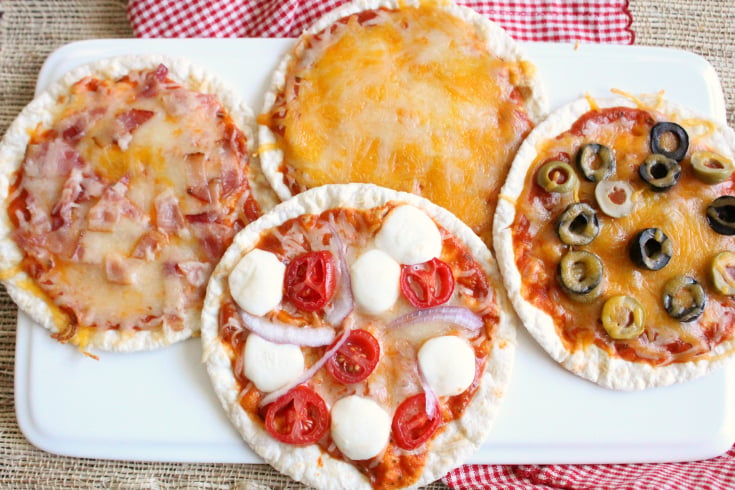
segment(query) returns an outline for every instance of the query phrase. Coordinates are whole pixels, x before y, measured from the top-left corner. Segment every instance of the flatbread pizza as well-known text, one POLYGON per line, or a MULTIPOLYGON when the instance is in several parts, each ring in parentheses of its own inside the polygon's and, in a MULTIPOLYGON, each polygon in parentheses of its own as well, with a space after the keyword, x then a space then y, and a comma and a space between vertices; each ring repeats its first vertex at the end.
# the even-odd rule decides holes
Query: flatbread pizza
POLYGON ((102 60, 73 70, 26 106, 8 130, 0 147, 0 198, 5 205, 0 217, 0 270, 3 283, 20 308, 53 333, 54 338, 85 348, 125 351, 158 348, 189 337, 199 329, 201 307, 208 276, 235 233, 275 202, 254 158, 254 118, 250 110, 221 80, 185 60, 155 56, 130 56, 102 60))
POLYGON ((227 414, 249 446, 269 464, 295 479, 318 488, 401 488, 430 483, 461 463, 487 438, 510 377, 515 346, 515 317, 501 287, 498 270, 486 245, 465 225, 447 211, 417 196, 366 184, 334 184, 311 189, 284 202, 239 233, 213 273, 207 291, 202 319, 203 356, 215 391, 227 414))
POLYGON ((516 43, 502 28, 471 9, 446 1, 360 0, 335 8, 302 34, 275 71, 259 120, 260 152, 265 173, 281 200, 322 184, 359 182, 372 183, 423 196, 454 213, 490 244, 492 221, 498 191, 520 142, 546 113, 546 101, 536 69, 516 43))
POLYGON ((732 175, 735 133, 722 122, 709 120, 666 100, 662 94, 638 97, 621 93, 609 99, 584 98, 558 110, 534 130, 520 148, 502 191, 495 221, 494 244, 506 288, 526 328, 552 357, 572 372, 608 388, 631 390, 660 386, 695 379, 722 364, 735 350, 735 266, 735 227, 735 182, 732 175))

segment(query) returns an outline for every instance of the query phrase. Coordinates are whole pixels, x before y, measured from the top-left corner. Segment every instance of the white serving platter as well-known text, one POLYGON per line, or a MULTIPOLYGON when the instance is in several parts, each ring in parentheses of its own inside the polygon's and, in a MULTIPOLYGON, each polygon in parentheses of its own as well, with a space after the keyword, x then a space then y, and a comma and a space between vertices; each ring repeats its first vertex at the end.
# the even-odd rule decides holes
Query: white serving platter
MULTIPOLYGON (((15 400, 19 427, 31 443, 48 452, 70 456, 145 461, 258 463, 263 461, 247 448, 227 419, 214 394, 202 363, 198 338, 155 352, 129 354, 99 353, 99 361, 83 356, 75 348, 52 341, 48 332, 19 313, 15 365, 15 400)), ((735 442, 735 362, 696 381, 642 392, 609 391, 572 375, 554 362, 521 330, 511 385, 490 437, 469 462, 509 464, 656 462, 704 459, 724 453, 735 442)), ((715 70, 703 59, 691 53, 667 49, 629 46, 528 43, 523 45, 545 81, 552 109, 587 93, 596 97, 607 96, 612 87, 634 93, 654 93, 664 89, 667 97, 718 120, 725 120, 724 98, 715 70)), ((63 46, 48 58, 38 77, 37 92, 75 66, 104 57, 134 53, 158 53, 185 56, 217 73, 236 87, 257 114, 262 105, 262 94, 281 55, 294 43, 290 39, 87 40, 63 46)))

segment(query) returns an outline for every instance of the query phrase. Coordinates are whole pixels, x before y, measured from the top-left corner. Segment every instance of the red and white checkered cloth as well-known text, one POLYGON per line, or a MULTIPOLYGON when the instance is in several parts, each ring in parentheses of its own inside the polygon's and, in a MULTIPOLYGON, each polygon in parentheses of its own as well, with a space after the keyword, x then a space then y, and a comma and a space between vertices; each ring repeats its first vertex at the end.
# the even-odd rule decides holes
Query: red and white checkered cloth
MULTIPOLYGON (((735 488, 735 445, 726 454, 706 461, 664 464, 562 465, 465 465, 450 472, 442 480, 454 489, 544 490, 549 489, 705 489, 722 490, 735 488)), ((296 37, 324 13, 350 0, 128 0, 128 18, 137 37, 296 37)), ((459 4, 468 6, 500 24, 516 39, 522 41, 588 42, 632 44, 634 40, 627 0, 458 0, 459 4)))
MULTIPOLYGON (((128 17, 136 35, 142 37, 295 37, 326 12, 350 0, 128 0, 128 17)), ((457 3, 470 7, 500 24, 516 39, 522 41, 573 41, 630 44, 634 42, 634 34, 630 27, 631 19, 627 0, 510 0, 498 1, 476 0, 458 0, 457 3)))

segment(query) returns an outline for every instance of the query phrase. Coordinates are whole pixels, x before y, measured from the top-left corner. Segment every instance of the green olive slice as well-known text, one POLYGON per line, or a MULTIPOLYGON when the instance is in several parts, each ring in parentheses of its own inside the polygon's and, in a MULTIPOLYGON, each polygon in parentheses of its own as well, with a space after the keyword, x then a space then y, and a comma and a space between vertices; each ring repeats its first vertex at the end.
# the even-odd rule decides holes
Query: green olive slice
POLYGON ((700 317, 704 310, 706 302, 706 295, 702 286, 694 279, 688 276, 680 275, 669 280, 664 286, 663 301, 664 307, 667 313, 673 318, 682 322, 690 322, 695 320, 700 317))
POLYGON ((722 155, 708 151, 697 151, 690 156, 691 164, 696 176, 702 181, 708 184, 716 184, 724 181, 731 177, 735 167, 732 161, 722 155))
POLYGON ((681 174, 681 166, 678 161, 661 154, 653 154, 648 156, 639 168, 639 173, 642 179, 647 182, 652 190, 658 192, 666 191, 673 187, 678 181, 681 174))
POLYGON ((617 340, 628 340, 636 338, 644 331, 645 313, 641 304, 635 299, 629 296, 621 295, 610 297, 603 305, 601 318, 603 326, 610 337, 617 340))
POLYGON ((716 290, 722 294, 730 296, 735 296, 735 253, 726 251, 716 255, 712 262, 711 268, 713 284, 716 290))
POLYGON ((573 190, 577 183, 577 177, 572 167, 568 163, 561 161, 555 160, 544 163, 539 170, 536 177, 536 181, 541 187, 550 192, 563 193, 573 190))
POLYGON ((591 243, 597 236, 600 230, 599 221, 596 212, 592 207, 585 203, 578 202, 570 204, 560 216, 557 226, 557 233, 561 241, 568 245, 580 246, 591 243))
POLYGON ((568 252, 563 256, 558 267, 557 274, 557 278, 563 290, 573 299, 580 302, 590 302, 600 296, 602 289, 603 272, 604 272, 602 261, 596 254, 581 250, 577 250, 568 252))
POLYGON ((607 215, 614 218, 618 218, 626 216, 632 212, 633 206, 632 198, 633 190, 632 186, 627 182, 615 180, 606 180, 598 183, 595 188, 595 195, 598 205, 603 212, 607 215))
POLYGON ((609 147, 596 143, 590 143, 582 146, 579 150, 576 156, 576 163, 587 180, 594 182, 598 182, 606 179, 616 172, 616 161, 614 152, 609 147))

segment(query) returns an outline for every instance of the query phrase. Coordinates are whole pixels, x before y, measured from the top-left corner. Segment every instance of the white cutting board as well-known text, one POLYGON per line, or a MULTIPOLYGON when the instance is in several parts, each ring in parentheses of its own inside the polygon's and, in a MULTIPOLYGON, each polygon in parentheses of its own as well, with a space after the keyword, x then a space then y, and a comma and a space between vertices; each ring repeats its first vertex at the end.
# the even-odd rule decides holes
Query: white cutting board
MULTIPOLYGON (((101 353, 99 362, 80 354, 75 348, 52 341, 48 332, 20 313, 17 332, 15 394, 17 418, 22 431, 31 443, 49 452, 80 457, 179 462, 262 462, 240 439, 212 392, 201 358, 200 342, 196 338, 157 352, 130 354, 101 353)), ((511 385, 490 437, 469 462, 482 463, 600 463, 677 461, 709 458, 727 451, 735 440, 735 363, 693 382, 641 392, 619 392, 606 390, 572 375, 552 361, 525 332, 521 330, 511 385)), ((587 93, 597 97, 606 96, 612 87, 635 93, 665 91, 669 98, 714 118, 725 120, 725 110, 721 88, 714 69, 702 58, 686 52, 656 48, 604 45, 527 43, 523 45, 545 80, 552 109, 587 93)), ((286 39, 126 40, 87 40, 62 47, 48 58, 38 78, 38 91, 78 64, 104 57, 132 53, 159 53, 185 56, 215 72, 235 86, 257 114, 262 106, 262 94, 278 61, 294 41, 286 39)))

